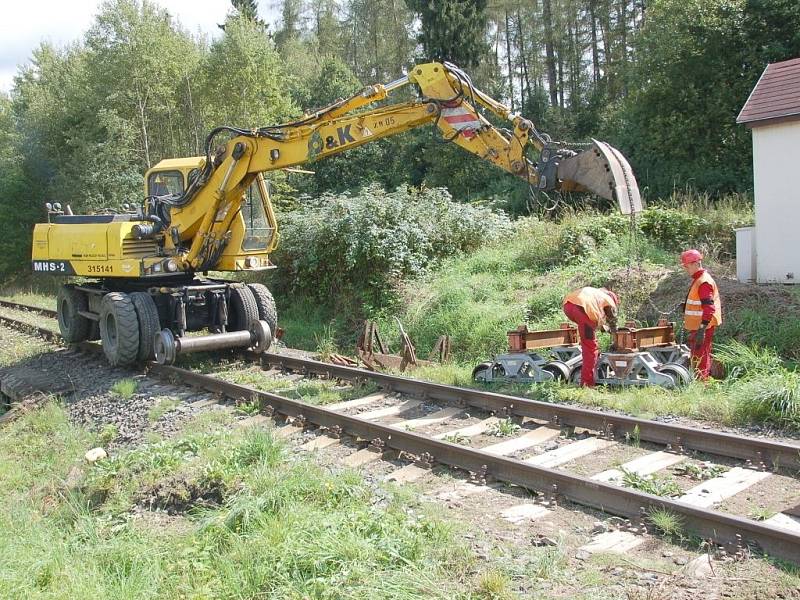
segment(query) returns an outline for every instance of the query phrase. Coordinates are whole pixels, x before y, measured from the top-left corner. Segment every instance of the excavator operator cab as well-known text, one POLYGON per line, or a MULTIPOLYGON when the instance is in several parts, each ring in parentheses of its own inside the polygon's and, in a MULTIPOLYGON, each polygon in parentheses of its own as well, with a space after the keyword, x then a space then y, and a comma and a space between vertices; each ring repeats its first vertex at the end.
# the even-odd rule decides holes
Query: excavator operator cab
POLYGON ((270 226, 267 214, 267 202, 262 190, 262 182, 264 186, 264 191, 268 191, 266 187, 268 184, 259 177, 249 187, 244 195, 244 200, 241 206, 241 213, 245 228, 245 235, 241 246, 242 250, 250 252, 266 250, 270 243, 274 234, 274 227, 270 226))
POLYGON ((183 193, 184 189, 184 177, 182 172, 174 169, 169 171, 159 171, 153 172, 149 175, 147 185, 147 196, 163 196, 183 193))

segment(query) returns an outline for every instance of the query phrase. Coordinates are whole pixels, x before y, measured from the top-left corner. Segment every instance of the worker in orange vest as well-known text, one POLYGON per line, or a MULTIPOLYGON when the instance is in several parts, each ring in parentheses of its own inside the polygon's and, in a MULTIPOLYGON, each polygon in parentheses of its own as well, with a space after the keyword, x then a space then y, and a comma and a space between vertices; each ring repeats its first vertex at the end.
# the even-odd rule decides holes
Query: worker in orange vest
POLYGON ((719 291, 717 285, 712 277, 702 266, 703 255, 697 249, 689 249, 681 254, 681 263, 687 274, 693 279, 686 300, 684 311, 684 329, 689 333, 688 341, 691 351, 691 361, 700 380, 707 380, 710 374, 712 346, 714 331, 722 322, 722 312, 719 291))
POLYGON ((616 332, 616 324, 619 301, 615 293, 605 288, 584 287, 568 293, 563 301, 563 312, 572 321, 577 324, 582 353, 581 386, 594 387, 595 383, 594 372, 598 354, 598 347, 596 337, 596 331, 599 326, 612 332, 616 332))

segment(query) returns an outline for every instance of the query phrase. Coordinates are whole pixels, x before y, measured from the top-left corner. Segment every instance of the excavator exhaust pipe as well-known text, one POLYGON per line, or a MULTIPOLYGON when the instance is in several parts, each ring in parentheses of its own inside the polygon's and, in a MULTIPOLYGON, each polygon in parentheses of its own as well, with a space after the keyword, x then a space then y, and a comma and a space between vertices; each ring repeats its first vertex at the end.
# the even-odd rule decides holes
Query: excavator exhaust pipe
POLYGON ((557 163, 557 177, 561 182, 561 189, 565 191, 590 191, 604 198, 617 202, 623 214, 639 213, 644 209, 638 186, 631 167, 626 158, 616 148, 592 138, 592 148, 569 157, 559 157, 557 163))
POLYGON ((261 353, 267 350, 271 344, 273 337, 269 326, 263 319, 251 323, 248 330, 189 337, 176 337, 170 329, 163 329, 155 339, 154 346, 156 362, 162 365, 170 365, 174 363, 178 355, 195 352, 234 348, 246 348, 256 353, 261 353))

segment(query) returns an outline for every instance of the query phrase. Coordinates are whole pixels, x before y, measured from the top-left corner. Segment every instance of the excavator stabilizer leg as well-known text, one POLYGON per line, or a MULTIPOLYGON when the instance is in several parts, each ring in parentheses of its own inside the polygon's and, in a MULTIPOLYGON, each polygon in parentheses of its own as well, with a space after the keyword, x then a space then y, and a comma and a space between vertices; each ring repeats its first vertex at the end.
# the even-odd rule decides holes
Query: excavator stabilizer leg
POLYGON ((640 213, 643 209, 639 189, 631 167, 626 158, 618 150, 607 144, 593 139, 592 147, 571 157, 562 158, 559 162, 557 174, 564 190, 579 190, 583 188, 609 200, 616 200, 623 214, 640 213))

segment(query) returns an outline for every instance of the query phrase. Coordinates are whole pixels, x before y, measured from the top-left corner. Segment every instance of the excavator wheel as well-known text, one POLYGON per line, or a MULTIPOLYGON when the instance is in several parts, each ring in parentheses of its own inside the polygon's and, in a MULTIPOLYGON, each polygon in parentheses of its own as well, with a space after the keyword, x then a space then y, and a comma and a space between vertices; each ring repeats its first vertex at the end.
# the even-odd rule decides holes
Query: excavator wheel
POLYGON ((255 283, 253 284, 247 284, 247 286, 253 294, 255 299, 258 310, 258 319, 266 321, 270 328, 270 330, 274 335, 277 330, 277 309, 275 301, 272 295, 266 286, 262 284, 255 283))
POLYGON ((130 296, 137 315, 139 326, 139 344, 137 356, 138 360, 143 361, 150 361, 154 359, 154 344, 155 338, 159 333, 161 328, 157 308, 153 299, 148 293, 142 292, 134 292, 130 296))
POLYGON ((70 286, 60 286, 57 297, 57 315, 60 332, 66 343, 78 343, 84 341, 88 338, 91 323, 89 319, 80 315, 79 311, 88 311, 88 300, 85 294, 70 286))
POLYGON ((245 285, 234 287, 231 288, 229 307, 228 326, 228 331, 237 331, 248 330, 249 326, 252 321, 259 320, 259 312, 255 297, 252 291, 245 285))
POLYGON ((136 361, 139 350, 139 325, 135 308, 130 296, 124 293, 112 292, 105 295, 102 300, 100 310, 100 332, 103 350, 110 364, 114 366, 131 364, 136 361))

